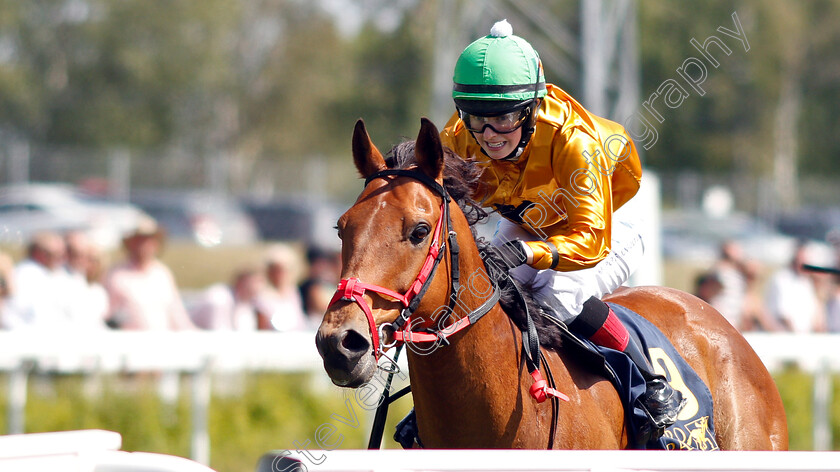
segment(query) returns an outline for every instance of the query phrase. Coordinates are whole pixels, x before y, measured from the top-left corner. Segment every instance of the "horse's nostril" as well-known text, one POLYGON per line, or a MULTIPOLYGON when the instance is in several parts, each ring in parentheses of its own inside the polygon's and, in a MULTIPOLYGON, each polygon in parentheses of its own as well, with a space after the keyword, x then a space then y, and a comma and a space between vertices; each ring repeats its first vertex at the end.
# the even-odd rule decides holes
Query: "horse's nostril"
POLYGON ((341 341, 341 346, 345 349, 351 352, 366 352, 370 347, 370 342, 355 330, 346 330, 341 341))

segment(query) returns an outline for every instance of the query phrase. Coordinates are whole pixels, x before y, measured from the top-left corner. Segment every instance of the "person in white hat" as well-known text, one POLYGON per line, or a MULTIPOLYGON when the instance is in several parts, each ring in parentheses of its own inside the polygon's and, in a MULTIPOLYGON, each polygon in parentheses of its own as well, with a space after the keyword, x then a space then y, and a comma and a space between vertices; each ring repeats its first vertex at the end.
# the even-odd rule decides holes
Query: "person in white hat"
POLYGON ((261 294, 259 301, 263 311, 267 316, 269 324, 266 328, 281 331, 290 331, 303 329, 308 327, 308 321, 303 309, 303 304, 297 284, 300 265, 299 257, 289 246, 278 244, 272 247, 267 253, 264 268, 268 289, 261 294))
POLYGON ((136 228, 123 238, 123 244, 127 257, 125 261, 112 269, 106 278, 106 288, 108 292, 110 305, 108 321, 111 326, 121 329, 134 330, 196 329, 185 309, 173 275, 169 268, 157 258, 165 239, 165 232, 152 218, 143 218, 136 228))

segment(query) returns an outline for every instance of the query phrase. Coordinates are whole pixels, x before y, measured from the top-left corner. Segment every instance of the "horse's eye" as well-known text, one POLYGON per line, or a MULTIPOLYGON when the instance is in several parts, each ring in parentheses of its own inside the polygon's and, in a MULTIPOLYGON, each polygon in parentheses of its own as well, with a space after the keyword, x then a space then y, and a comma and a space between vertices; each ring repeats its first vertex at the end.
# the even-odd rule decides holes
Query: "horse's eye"
POLYGON ((411 243, 415 245, 419 244, 425 240, 428 236, 430 232, 430 227, 425 223, 420 223, 415 227, 410 236, 411 243))

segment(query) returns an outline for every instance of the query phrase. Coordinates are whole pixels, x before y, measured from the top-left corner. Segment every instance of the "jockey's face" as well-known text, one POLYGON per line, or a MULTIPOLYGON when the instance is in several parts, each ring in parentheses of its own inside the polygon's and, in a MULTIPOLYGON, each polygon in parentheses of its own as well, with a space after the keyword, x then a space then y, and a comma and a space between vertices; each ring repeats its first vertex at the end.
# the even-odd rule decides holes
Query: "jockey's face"
POLYGON ((521 139, 522 135, 522 128, 520 127, 511 132, 502 134, 496 132, 489 125, 480 133, 473 133, 477 141, 487 155, 492 159, 503 159, 513 153, 521 139))

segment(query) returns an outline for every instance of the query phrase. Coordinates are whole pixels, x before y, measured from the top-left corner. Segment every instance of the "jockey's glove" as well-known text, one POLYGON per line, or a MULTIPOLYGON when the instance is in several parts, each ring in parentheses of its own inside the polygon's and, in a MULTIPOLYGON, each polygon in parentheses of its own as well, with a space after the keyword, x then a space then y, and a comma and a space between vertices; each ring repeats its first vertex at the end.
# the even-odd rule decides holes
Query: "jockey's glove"
POLYGON ((496 248, 503 261, 506 265, 508 270, 515 268, 528 262, 528 251, 526 247, 526 243, 520 240, 513 240, 496 247, 496 248))

